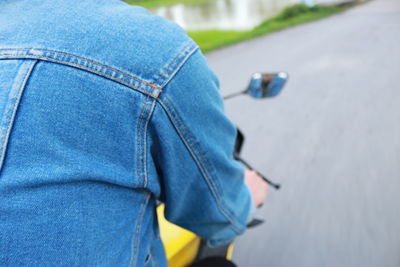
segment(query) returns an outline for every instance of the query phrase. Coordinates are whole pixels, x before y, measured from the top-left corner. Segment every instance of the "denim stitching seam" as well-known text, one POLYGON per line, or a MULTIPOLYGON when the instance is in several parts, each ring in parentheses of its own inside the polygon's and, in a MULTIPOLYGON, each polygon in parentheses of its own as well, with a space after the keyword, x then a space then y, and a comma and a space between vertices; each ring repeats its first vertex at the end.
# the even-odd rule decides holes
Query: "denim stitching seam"
MULTIPOLYGON (((20 57, 22 56, 17 57, 13 55, 5 55, 7 56, 0 55, 0 59, 3 58, 17 58, 38 59, 44 59, 42 58, 48 59, 49 62, 54 62, 63 64, 69 66, 74 66, 80 69, 86 70, 89 72, 97 74, 101 76, 118 82, 139 92, 147 95, 148 93, 149 92, 132 84, 128 82, 112 76, 103 72, 101 72, 95 69, 78 64, 59 60, 51 58, 44 57, 38 56, 28 56, 20 57)), ((154 86, 150 88, 154 89, 154 86)))
POLYGON ((151 107, 146 121, 144 127, 144 133, 143 140, 144 138, 143 150, 144 148, 143 157, 143 161, 144 179, 144 188, 146 188, 148 184, 148 177, 147 158, 147 130, 150 119, 154 111, 155 106, 156 102, 156 99, 153 99, 151 107))
POLYGON ((134 89, 135 89, 140 92, 147 95, 149 93, 142 89, 125 81, 94 69, 89 67, 74 63, 70 62, 63 61, 51 58, 39 56, 29 55, 25 56, 5 55, 0 55, 0 58, 18 58, 39 59, 48 59, 48 61, 52 62, 61 63, 70 66, 74 66, 78 68, 86 70, 90 72, 95 73, 101 76, 108 78, 112 80, 116 80, 116 81, 134 89))
MULTIPOLYGON (((26 72, 23 79, 22 80, 17 92, 16 98, 8 124, 1 149, 2 149, 0 157, 0 170, 2 169, 4 161, 7 148, 7 145, 12 128, 15 118, 17 110, 19 106, 20 100, 21 98, 27 82, 33 69, 37 62, 36 60, 26 64, 30 64, 27 68, 26 72)), ((12 92, 13 88, 12 88, 9 93, 10 95, 12 92)), ((9 106, 10 105, 8 102, 7 106, 9 106)))
POLYGON ((146 81, 144 81, 138 78, 127 74, 115 68, 111 67, 108 66, 87 58, 74 55, 63 52, 48 50, 44 49, 28 48, 21 49, 17 48, 1 48, 0 51, 39 51, 48 53, 53 54, 63 55, 68 57, 75 58, 79 60, 82 60, 105 68, 109 70, 113 71, 129 78, 150 86, 155 88, 159 88, 161 87, 157 85, 146 81))
MULTIPOLYGON (((190 42, 184 45, 184 46, 171 61, 171 62, 166 65, 162 68, 158 74, 158 78, 156 79, 156 83, 159 84, 163 78, 169 78, 163 76, 167 74, 164 73, 164 70, 168 70, 170 65, 171 65, 179 58, 181 54, 185 52, 186 48, 190 45, 190 42)), ((161 88, 163 87, 162 85, 161 88)))
MULTIPOLYGON (((144 130, 139 133, 140 139, 139 143, 141 147, 142 154, 142 158, 138 159, 138 163, 140 166, 140 168, 143 172, 143 187, 146 187, 147 183, 147 176, 146 155, 146 133, 147 121, 149 120, 149 116, 148 116, 145 121, 143 126, 144 130)), ((147 110, 148 101, 154 89, 154 87, 148 94, 143 107, 143 111, 141 115, 140 121, 144 120, 145 114, 144 116, 144 111, 148 111, 147 110)), ((138 127, 139 132, 141 129, 141 127, 138 127)))
POLYGON ((198 49, 198 47, 191 39, 181 50, 170 63, 163 67, 160 71, 159 77, 158 78, 156 82, 161 85, 161 92, 163 89, 166 85, 179 70, 184 63, 185 63, 192 53, 198 49), (178 60, 181 59, 180 61, 178 60))
POLYGON ((172 79, 185 63, 190 56, 200 48, 197 47, 195 47, 190 50, 187 51, 186 55, 184 55, 184 59, 180 61, 179 65, 178 63, 174 71, 170 74, 169 78, 165 81, 162 87, 163 88, 168 84, 171 79, 172 79))
POLYGON ((146 187, 148 178, 147 169, 147 142, 146 137, 147 139, 147 126, 151 116, 155 100, 151 101, 150 110, 146 116, 145 114, 148 108, 149 102, 150 97, 155 89, 156 88, 152 88, 152 90, 148 93, 143 105, 141 113, 138 120, 137 125, 138 147, 139 147, 138 151, 138 155, 142 155, 142 157, 139 157, 136 163, 138 177, 143 177, 143 187, 146 187), (142 130, 142 126, 143 125, 143 132, 142 130), (143 122, 144 120, 144 126, 143 122))
MULTIPOLYGON (((146 99, 143 104, 141 113, 138 119, 137 124, 137 131, 138 149, 137 154, 140 155, 141 155, 142 146, 141 141, 142 143, 141 132, 142 134, 141 127, 141 123, 144 117, 145 110, 147 109, 147 105, 146 107, 148 97, 147 95, 146 99)), ((142 177, 141 166, 140 156, 137 160, 136 164, 137 176, 139 180, 142 177)))

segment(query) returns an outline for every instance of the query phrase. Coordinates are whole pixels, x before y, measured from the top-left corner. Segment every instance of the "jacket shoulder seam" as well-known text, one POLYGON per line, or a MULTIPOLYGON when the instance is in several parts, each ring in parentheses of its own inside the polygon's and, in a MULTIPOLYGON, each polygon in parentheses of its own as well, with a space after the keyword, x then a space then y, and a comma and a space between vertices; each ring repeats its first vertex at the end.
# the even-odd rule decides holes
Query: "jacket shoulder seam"
POLYGON ((156 77, 157 84, 160 84, 161 90, 167 86, 167 85, 190 57, 195 52, 199 49, 198 45, 191 39, 189 39, 189 40, 177 54, 177 55, 164 66, 156 77))

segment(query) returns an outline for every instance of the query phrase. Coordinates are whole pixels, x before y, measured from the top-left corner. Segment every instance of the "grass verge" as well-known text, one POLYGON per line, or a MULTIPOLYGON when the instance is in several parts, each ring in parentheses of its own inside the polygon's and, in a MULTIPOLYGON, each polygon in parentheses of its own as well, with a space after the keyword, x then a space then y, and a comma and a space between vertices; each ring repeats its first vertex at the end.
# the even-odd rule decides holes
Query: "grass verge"
POLYGON ((210 1, 212 0, 122 0, 129 4, 141 6, 147 8, 154 8, 162 6, 169 6, 181 3, 186 4, 197 4, 210 1))
POLYGON ((195 31, 189 31, 188 33, 190 37, 194 39, 200 47, 204 53, 232 44, 251 39, 259 36, 264 35, 280 30, 296 25, 324 18, 347 9, 350 5, 322 6, 318 5, 313 7, 308 7, 303 4, 298 4, 288 7, 283 10, 276 16, 265 21, 253 29, 248 31, 229 31, 217 30, 195 31))

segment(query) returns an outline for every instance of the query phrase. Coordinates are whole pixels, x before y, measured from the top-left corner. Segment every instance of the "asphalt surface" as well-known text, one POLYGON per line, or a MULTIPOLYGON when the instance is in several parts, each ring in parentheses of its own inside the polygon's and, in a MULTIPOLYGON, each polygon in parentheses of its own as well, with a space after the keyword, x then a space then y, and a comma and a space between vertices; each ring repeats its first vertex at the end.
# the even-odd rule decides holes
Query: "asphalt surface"
POLYGON ((243 155, 262 172, 284 185, 280 192, 271 191, 268 202, 259 212, 266 220, 265 224, 248 232, 237 240, 234 255, 235 262, 240 266, 307 266, 400 266, 400 0, 373 0, 341 14, 319 21, 299 26, 212 53, 207 56, 211 66, 220 77, 223 95, 245 87, 251 74, 256 71, 272 71, 283 70, 289 72, 290 78, 288 85, 279 97, 268 100, 254 100, 244 96, 226 102, 227 113, 243 130, 247 138, 243 155))

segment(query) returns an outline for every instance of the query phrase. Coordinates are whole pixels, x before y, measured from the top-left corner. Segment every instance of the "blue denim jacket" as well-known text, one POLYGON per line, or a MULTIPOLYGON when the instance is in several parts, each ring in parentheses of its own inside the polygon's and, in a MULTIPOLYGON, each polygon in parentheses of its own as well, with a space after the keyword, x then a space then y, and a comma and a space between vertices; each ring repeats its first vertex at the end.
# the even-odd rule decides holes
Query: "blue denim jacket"
POLYGON ((148 255, 153 255, 151 263, 162 267, 166 264, 160 239, 155 211, 157 199, 166 203, 165 215, 167 219, 196 233, 215 245, 224 243, 244 231, 251 203, 249 192, 243 181, 243 167, 231 157, 236 133, 234 125, 226 118, 218 88, 218 82, 196 44, 177 26, 151 14, 143 8, 130 6, 117 0, 1 0, 0 5, 0 246, 0 266, 143 266, 148 255))

